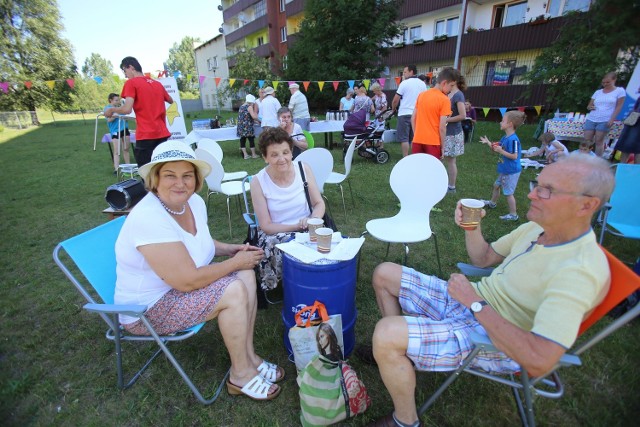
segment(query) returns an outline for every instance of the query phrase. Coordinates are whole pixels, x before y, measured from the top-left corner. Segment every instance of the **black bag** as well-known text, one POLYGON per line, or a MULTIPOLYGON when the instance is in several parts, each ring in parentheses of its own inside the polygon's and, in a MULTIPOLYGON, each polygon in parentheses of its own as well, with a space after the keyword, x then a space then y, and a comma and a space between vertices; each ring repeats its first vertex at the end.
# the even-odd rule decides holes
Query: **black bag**
POLYGON ((219 118, 217 115, 215 118, 210 120, 210 129, 217 129, 221 127, 219 118))
POLYGON ((135 179, 130 179, 111 185, 106 189, 105 198, 108 204, 116 211, 123 211, 131 208, 145 196, 147 192, 142 181, 135 179))
MULTIPOLYGON (((308 187, 308 183, 307 183, 305 175, 303 166, 301 162, 298 162, 303 183, 306 198, 309 208, 311 214, 313 210, 311 203, 308 187)), ((338 229, 336 224, 329 214, 325 212, 324 216, 322 218, 324 222, 324 227, 331 228, 334 232, 339 230, 338 229)))

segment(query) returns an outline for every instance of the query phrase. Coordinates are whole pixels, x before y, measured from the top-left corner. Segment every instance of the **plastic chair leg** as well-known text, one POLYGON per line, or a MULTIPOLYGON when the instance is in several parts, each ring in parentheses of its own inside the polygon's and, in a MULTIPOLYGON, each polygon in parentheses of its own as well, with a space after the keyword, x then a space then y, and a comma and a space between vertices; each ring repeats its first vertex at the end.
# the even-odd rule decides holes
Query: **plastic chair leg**
POLYGON ((342 184, 338 184, 341 192, 342 201, 344 213, 345 219, 345 224, 346 224, 348 219, 347 217, 345 201, 344 196, 342 184))

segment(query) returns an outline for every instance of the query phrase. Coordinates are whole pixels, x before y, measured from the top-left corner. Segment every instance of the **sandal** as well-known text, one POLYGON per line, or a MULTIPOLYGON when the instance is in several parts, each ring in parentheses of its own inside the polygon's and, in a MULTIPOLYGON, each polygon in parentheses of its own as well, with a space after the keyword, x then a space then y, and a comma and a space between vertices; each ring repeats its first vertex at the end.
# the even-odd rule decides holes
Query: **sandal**
POLYGON ((248 155, 244 155, 244 159, 246 160, 251 158, 251 156, 247 154, 248 155))
POLYGON ((272 363, 271 363, 264 360, 258 368, 259 375, 263 377, 266 380, 272 383, 277 383, 281 381, 285 378, 285 373, 284 369, 272 363))
POLYGON ((269 394, 269 390, 273 384, 258 374, 243 387, 242 388, 230 382, 229 380, 226 382, 227 390, 230 395, 244 395, 256 401, 262 401, 271 400, 277 397, 281 393, 281 389, 278 385, 275 392, 269 394))

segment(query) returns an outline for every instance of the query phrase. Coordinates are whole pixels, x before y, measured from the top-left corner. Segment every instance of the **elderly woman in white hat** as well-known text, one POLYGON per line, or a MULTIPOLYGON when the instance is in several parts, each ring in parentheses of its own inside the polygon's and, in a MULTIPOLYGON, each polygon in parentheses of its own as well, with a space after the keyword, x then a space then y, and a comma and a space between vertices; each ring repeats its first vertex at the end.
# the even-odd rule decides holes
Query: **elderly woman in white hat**
POLYGON ((240 146, 245 160, 251 158, 259 158, 255 151, 255 144, 254 119, 258 118, 252 107, 256 100, 254 96, 248 93, 245 98, 245 103, 242 104, 239 109, 237 123, 237 135, 240 139, 240 146), (247 152, 246 145, 247 140, 248 138, 251 154, 250 156, 247 152))
POLYGON ((281 108, 281 104, 275 96, 275 92, 273 87, 268 86, 264 88, 265 96, 262 101, 260 107, 261 122, 263 130, 269 127, 277 127, 279 124, 277 116, 277 111, 281 108))
MULTIPOLYGON (((276 383, 284 378, 284 370, 264 360, 255 353, 253 344, 254 326, 257 307, 255 274, 253 270, 263 257, 263 251, 255 246, 222 243, 212 239, 207 222, 207 213, 204 201, 196 192, 202 188, 204 178, 212 171, 209 164, 196 158, 194 151, 181 141, 171 140, 161 144, 154 149, 150 163, 140 167, 139 172, 149 192, 132 210, 125 222, 115 245, 117 273, 115 304, 147 305, 146 316, 159 334, 170 334, 217 317, 220 331, 231 360, 231 370, 227 388, 230 394, 244 394, 256 400, 271 400, 282 391, 276 383), (227 256, 224 261, 212 263, 214 256, 227 256)), ((149 335, 148 331, 141 321, 121 314, 120 323, 130 334, 149 335)))

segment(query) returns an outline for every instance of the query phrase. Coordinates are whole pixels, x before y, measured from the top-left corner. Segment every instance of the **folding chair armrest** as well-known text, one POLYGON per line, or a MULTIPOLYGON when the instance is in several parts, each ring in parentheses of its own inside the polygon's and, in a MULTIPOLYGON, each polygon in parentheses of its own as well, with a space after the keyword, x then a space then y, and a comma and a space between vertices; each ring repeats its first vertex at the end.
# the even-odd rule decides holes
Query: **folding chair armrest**
POLYGON ((127 305, 107 304, 103 304, 89 303, 82 306, 85 310, 92 312, 110 314, 124 314, 138 317, 143 314, 147 309, 147 307, 143 305, 127 305))
POLYGON ((574 354, 569 353, 565 353, 560 359, 558 363, 562 366, 580 366, 582 365, 580 357, 574 354))
POLYGON ((489 276, 494 269, 493 267, 488 267, 484 268, 475 266, 465 263, 456 263, 458 268, 464 275, 469 276, 475 276, 480 277, 489 276))

